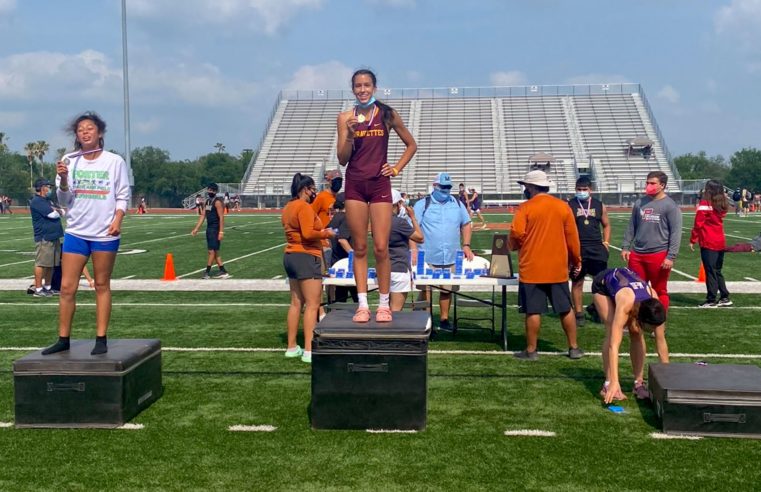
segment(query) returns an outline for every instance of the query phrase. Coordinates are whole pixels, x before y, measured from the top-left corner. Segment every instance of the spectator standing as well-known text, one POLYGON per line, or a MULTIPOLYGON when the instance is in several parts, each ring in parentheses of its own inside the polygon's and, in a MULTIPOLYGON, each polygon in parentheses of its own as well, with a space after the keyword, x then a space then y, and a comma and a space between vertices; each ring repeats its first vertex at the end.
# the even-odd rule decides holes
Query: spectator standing
POLYGON ((519 251, 519 311, 525 313, 526 349, 515 354, 518 359, 533 360, 538 359, 537 344, 542 314, 547 311, 547 301, 549 300, 555 313, 559 314, 568 345, 568 358, 575 359, 583 358, 584 352, 577 346, 576 325, 568 283, 569 277, 569 264, 573 266, 573 274, 578 273, 582 267, 579 236, 571 210, 566 202, 549 195, 550 183, 545 172, 534 169, 519 184, 523 185, 526 201, 521 204, 514 215, 509 239, 511 249, 519 251))
POLYGON ((200 195, 196 195, 195 202, 197 213, 199 216, 204 215, 204 201, 201 195, 199 194, 200 195))
POLYGON ((205 205, 205 215, 200 216, 196 225, 191 233, 194 237, 205 219, 207 223, 206 237, 208 253, 206 269, 202 279, 209 279, 211 276, 211 269, 214 263, 218 265, 219 272, 213 277, 221 279, 229 278, 229 274, 225 268, 220 254, 221 244, 224 238, 224 228, 225 216, 223 202, 218 196, 219 186, 215 183, 210 183, 207 187, 207 199, 205 205))
POLYGON ((728 209, 728 202, 723 190, 723 186, 719 181, 710 180, 705 183, 703 194, 697 208, 690 239, 690 249, 694 252, 694 245, 699 243, 701 259, 706 276, 706 285, 707 293, 706 300, 699 307, 706 308, 727 307, 732 305, 722 272, 724 254, 726 244, 723 221, 728 209))
POLYGON ((667 283, 681 244, 682 215, 676 203, 666 194, 667 176, 661 170, 648 173, 645 192, 646 196, 640 198, 635 202, 628 227, 624 237, 621 254, 629 269, 633 271, 643 280, 650 283, 667 311, 669 307, 669 299, 667 283))
MULTIPOLYGON (((465 206, 451 195, 452 182, 448 173, 443 172, 437 174, 433 182, 433 190, 431 194, 418 201, 413 208, 413 212, 418 221, 425 240, 418 248, 425 251, 426 262, 433 268, 442 269, 453 269, 457 252, 461 246, 465 256, 468 260, 472 260, 474 256, 470 244, 472 232, 470 216, 465 206)), ((440 291, 439 301, 440 311, 440 330, 451 330, 448 318, 451 296, 449 292, 440 291)), ((433 295, 429 287, 421 292, 421 299, 427 299, 427 295, 433 295)), ((453 285, 452 291, 459 290, 453 285)))
POLYGON ((50 199, 52 192, 51 182, 44 178, 38 178, 34 184, 36 194, 30 202, 30 209, 33 227, 36 250, 34 274, 35 284, 34 297, 49 297, 53 295, 51 284, 53 269, 60 265, 61 255, 61 248, 60 239, 64 236, 61 221, 61 211, 54 207, 50 199))
POLYGON ((487 225, 485 220, 480 211, 482 201, 480 196, 475 188, 470 188, 469 206, 471 211, 471 218, 474 213, 482 222, 481 229, 486 229, 487 225))
POLYGON ((292 198, 283 209, 281 220, 284 228, 287 243, 284 254, 283 264, 289 281, 291 301, 287 316, 287 349, 284 355, 289 358, 301 356, 302 362, 311 363, 311 348, 314 326, 316 326, 322 290, 322 272, 321 265, 322 249, 321 240, 336 236, 333 230, 324 228, 319 218, 310 205, 316 197, 315 183, 311 177, 296 172, 291 185, 292 198), (296 343, 299 322, 303 307, 304 347, 303 351, 296 343))
MULTIPOLYGON (((339 170, 330 170, 325 173, 324 177, 327 187, 318 193, 315 199, 311 204, 312 208, 320 219, 322 224, 329 224, 330 220, 330 211, 343 184, 343 179, 339 170)), ((327 240, 323 240, 323 273, 325 273, 332 257, 331 250, 331 241, 327 240)))
MULTIPOLYGON (((328 228, 338 232, 330 239, 330 248, 331 256, 329 264, 333 265, 342 259, 347 258, 349 253, 353 251, 351 233, 346 219, 345 206, 345 194, 341 192, 336 195, 332 208, 333 214, 328 225, 328 228)), ((346 302, 350 295, 354 303, 358 301, 357 291, 356 287, 331 286, 329 297, 331 301, 340 302, 346 302)))
POLYGON ((412 246, 423 241, 423 235, 413 210, 405 205, 404 198, 396 189, 392 189, 392 215, 391 231, 389 241, 389 253, 391 261, 391 272, 390 303, 392 311, 401 311, 407 298, 408 293, 412 290, 411 252, 412 246))
POLYGON ((571 277, 572 283, 571 289, 577 327, 584 324, 585 318, 582 299, 584 279, 587 274, 594 278, 597 274, 606 269, 609 256, 609 244, 611 229, 606 208, 602 202, 592 196, 592 184, 590 178, 582 175, 576 182, 576 196, 567 201, 572 210, 579 236, 581 248, 582 267, 579 273, 571 277))

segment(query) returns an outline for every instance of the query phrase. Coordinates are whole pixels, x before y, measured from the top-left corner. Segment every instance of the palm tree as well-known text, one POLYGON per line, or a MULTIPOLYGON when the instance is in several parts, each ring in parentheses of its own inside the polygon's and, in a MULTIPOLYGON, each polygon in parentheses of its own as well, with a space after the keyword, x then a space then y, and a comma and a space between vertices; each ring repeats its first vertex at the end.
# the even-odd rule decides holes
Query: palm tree
POLYGON ((44 156, 49 150, 50 146, 46 141, 42 140, 38 140, 36 143, 36 156, 40 163, 41 167, 40 172, 42 177, 44 173, 44 156))
POLYGON ((221 153, 225 151, 226 149, 225 145, 223 143, 217 142, 214 146, 214 148, 216 148, 218 153, 221 153))
POLYGON ((37 142, 28 142, 24 148, 30 168, 30 189, 33 189, 33 166, 34 160, 36 156, 37 150, 37 142))

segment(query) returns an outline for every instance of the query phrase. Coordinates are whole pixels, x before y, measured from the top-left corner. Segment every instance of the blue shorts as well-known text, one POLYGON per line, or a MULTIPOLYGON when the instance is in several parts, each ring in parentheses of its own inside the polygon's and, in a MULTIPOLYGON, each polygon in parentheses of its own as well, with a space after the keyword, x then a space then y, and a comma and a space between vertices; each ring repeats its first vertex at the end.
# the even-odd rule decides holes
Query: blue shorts
POLYGON ((116 239, 107 241, 96 241, 86 240, 70 234, 66 233, 64 235, 62 252, 76 254, 88 257, 90 256, 92 252, 117 252, 120 244, 120 239, 116 239))

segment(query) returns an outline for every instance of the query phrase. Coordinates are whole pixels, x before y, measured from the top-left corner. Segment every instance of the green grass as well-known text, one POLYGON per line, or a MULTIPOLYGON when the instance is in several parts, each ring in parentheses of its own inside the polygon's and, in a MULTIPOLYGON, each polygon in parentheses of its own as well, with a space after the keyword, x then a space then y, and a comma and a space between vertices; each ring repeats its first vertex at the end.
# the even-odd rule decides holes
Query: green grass
MULTIPOLYGON (((432 350, 481 350, 479 355, 429 354, 428 427, 421 434, 370 434, 358 431, 311 431, 309 421, 310 369, 298 360, 285 360, 280 352, 163 352, 165 395, 133 421, 146 427, 138 431, 0 429, 0 490, 509 490, 518 489, 541 490, 751 490, 760 479, 758 441, 738 439, 706 439, 699 441, 655 441, 648 436, 659 429, 651 407, 631 399, 622 403, 627 413, 617 416, 603 409, 597 394, 603 379, 598 355, 573 362, 564 357, 542 356, 537 363, 524 363, 502 353, 488 330, 478 329, 440 337, 430 345, 432 350), (557 432, 556 438, 504 437, 507 429, 539 429, 557 432), (274 425, 279 429, 271 433, 232 433, 226 429, 233 424, 274 425)), ((109 334, 113 338, 160 338, 164 347, 223 347, 284 348, 286 292, 117 292, 109 334)), ((703 295, 673 294, 667 335, 672 353, 761 354, 761 295, 732 295, 737 309, 694 310, 703 295)), ((43 346, 54 341, 57 316, 55 299, 34 299, 21 292, 0 292, 0 347, 43 346)), ((204 266, 204 239, 187 237, 145 243, 146 254, 119 256, 115 277, 160 278, 165 252, 173 252, 179 275, 204 266)), ((229 223, 235 225, 224 245, 226 258, 233 258, 283 243, 282 230, 273 216, 232 216, 229 223)), ((165 236, 187 234, 195 218, 128 218, 123 245, 165 236)), ((236 277, 269 278, 282 274, 280 248, 229 264, 236 277)), ((10 364, 25 352, 0 349, 0 423, 13 421, 13 382, 10 364)), ((94 311, 92 291, 80 291, 74 330, 75 338, 93 337, 94 311)), ((31 250, 31 241, 11 242, 12 234, 29 233, 28 218, 0 219, 0 249, 31 250)), ((724 270, 730 280, 758 276, 758 255, 728 255, 724 270)), ((557 317, 544 316, 539 350, 560 352, 567 347, 557 317)), ((599 351, 603 336, 602 326, 590 323, 579 330, 579 344, 588 351, 599 351)), ((522 318, 511 308, 508 314, 510 348, 524 348, 522 318)), ((757 233, 759 218, 728 220, 728 233, 750 238, 757 233)), ((697 272, 697 255, 684 248, 676 266, 693 275, 697 272)), ((16 278, 30 275, 30 263, 0 268, 0 278, 16 278)), ((631 389, 630 365, 625 358, 620 361, 625 391, 631 389)), ((473 243, 480 249, 490 248, 490 233, 477 232, 473 243)), ((759 364, 759 359, 707 359, 711 363, 759 364)), ((29 258, 3 250, 0 265, 29 258)), ((619 238, 627 218, 614 215, 614 237, 619 238)))

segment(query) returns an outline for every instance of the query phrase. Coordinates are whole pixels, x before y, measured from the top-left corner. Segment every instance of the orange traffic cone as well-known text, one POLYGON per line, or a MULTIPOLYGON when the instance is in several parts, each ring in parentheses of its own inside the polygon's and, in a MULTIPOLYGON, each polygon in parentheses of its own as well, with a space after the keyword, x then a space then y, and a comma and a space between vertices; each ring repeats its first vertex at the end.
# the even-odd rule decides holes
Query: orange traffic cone
POLYGON ((695 282, 700 283, 706 283, 706 276, 704 267, 702 261, 700 264, 699 270, 698 277, 695 281, 695 282))
POLYGON ((165 262, 164 273, 162 281, 173 281, 177 279, 174 266, 173 260, 173 256, 171 253, 167 253, 165 262))

